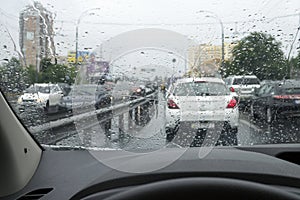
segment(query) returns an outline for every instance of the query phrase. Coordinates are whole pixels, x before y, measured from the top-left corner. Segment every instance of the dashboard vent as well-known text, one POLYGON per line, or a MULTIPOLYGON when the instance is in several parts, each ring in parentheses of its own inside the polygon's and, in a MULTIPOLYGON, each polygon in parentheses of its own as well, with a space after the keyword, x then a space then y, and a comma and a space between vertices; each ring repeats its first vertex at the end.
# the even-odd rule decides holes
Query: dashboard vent
POLYGON ((18 198, 17 200, 36 200, 40 199, 53 190, 53 188, 43 188, 35 190, 34 190, 18 198))

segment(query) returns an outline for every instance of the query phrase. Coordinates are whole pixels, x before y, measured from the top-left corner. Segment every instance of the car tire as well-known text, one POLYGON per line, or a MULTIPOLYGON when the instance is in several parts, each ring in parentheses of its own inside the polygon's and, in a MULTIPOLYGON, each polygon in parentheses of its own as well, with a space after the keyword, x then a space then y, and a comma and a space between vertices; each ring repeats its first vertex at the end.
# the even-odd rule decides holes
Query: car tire
POLYGON ((46 107, 45 105, 44 110, 47 114, 49 110, 49 99, 46 103, 46 107))
POLYGON ((49 106, 46 108, 47 112, 47 114, 53 114, 58 113, 59 109, 59 106, 57 105, 55 106, 49 106))
POLYGON ((266 110, 265 118, 267 119, 265 119, 268 124, 272 123, 273 119, 273 117, 272 110, 269 106, 266 110))
POLYGON ((175 133, 174 129, 170 128, 166 128, 166 141, 167 143, 171 142, 174 138, 175 137, 175 133))

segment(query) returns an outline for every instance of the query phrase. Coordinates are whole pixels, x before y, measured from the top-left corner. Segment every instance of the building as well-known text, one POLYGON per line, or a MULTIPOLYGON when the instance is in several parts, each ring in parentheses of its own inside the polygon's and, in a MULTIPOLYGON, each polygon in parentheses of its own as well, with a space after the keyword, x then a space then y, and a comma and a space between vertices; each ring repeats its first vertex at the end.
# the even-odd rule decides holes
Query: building
POLYGON ((43 58, 49 58, 54 61, 55 57, 54 36, 53 25, 53 18, 52 13, 48 11, 43 7, 41 3, 37 2, 33 2, 35 3, 26 7, 25 9, 21 11, 19 18, 20 33, 19 38, 20 48, 25 60, 25 65, 27 66, 31 65, 35 66, 38 72, 41 70, 40 63, 43 58))
MULTIPOLYGON (((216 71, 220 67, 222 59, 222 46, 220 45, 204 44, 199 44, 201 45, 191 47, 188 52, 189 60, 189 71, 216 71)), ((229 43, 225 43, 224 46, 224 61, 232 59, 232 51, 233 47, 237 44, 229 43)))

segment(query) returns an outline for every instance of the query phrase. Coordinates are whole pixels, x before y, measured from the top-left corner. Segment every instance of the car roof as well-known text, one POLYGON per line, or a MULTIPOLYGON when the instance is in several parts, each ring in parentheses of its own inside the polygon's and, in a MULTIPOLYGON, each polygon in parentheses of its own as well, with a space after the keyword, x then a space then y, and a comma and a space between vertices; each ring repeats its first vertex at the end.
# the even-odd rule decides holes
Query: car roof
POLYGON ((224 84, 224 81, 222 79, 213 77, 202 77, 200 78, 187 78, 179 79, 175 82, 178 83, 183 83, 196 82, 200 81, 207 82, 211 82, 220 83, 224 84))
POLYGON ((32 85, 35 86, 39 86, 43 87, 50 86, 55 86, 58 84, 46 83, 36 83, 32 85))
POLYGON ((289 80, 273 81, 269 81, 264 83, 266 84, 277 85, 277 86, 290 88, 291 87, 300 87, 300 80, 288 79, 289 80))
POLYGON ((226 78, 256 78, 257 80, 257 76, 253 75, 239 75, 235 76, 230 76, 226 78))

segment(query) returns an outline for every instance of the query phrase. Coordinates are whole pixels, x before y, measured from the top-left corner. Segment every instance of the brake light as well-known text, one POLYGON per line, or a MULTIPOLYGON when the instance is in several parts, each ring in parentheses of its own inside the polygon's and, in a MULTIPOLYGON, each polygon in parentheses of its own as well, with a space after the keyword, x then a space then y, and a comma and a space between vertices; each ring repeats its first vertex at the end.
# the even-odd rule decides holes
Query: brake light
POLYGON ((175 102, 173 100, 169 99, 167 105, 168 103, 168 108, 173 109, 179 109, 179 108, 175 102))
POLYGON ((237 103, 236 99, 231 99, 227 106, 227 108, 234 108, 237 104, 237 103))
POLYGON ((232 87, 229 88, 231 92, 235 92, 235 89, 232 87))

